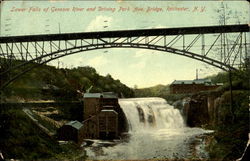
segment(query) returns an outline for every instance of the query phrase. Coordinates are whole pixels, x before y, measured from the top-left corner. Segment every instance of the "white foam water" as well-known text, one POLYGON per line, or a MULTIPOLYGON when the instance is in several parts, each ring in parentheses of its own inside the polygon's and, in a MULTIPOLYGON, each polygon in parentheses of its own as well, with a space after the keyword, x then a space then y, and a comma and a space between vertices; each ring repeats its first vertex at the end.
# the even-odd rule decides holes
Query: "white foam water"
POLYGON ((148 159, 156 158, 160 159, 169 158, 208 158, 208 154, 205 152, 204 148, 200 148, 204 138, 200 137, 197 140, 197 136, 200 136, 206 133, 210 133, 212 131, 207 131, 200 128, 190 128, 185 126, 184 120, 180 113, 180 111, 167 103, 163 98, 134 98, 132 99, 120 99, 119 103, 125 114, 129 125, 129 134, 130 136, 129 141, 107 141, 95 140, 91 147, 84 147, 90 159, 100 159, 104 160, 111 159, 123 160, 148 159))
POLYGON ((119 103, 125 114, 128 120, 129 124, 130 132, 146 131, 154 129, 179 128, 181 128, 185 126, 184 121, 178 109, 175 109, 167 103, 164 99, 160 98, 137 98, 135 99, 121 99, 120 98, 119 103))

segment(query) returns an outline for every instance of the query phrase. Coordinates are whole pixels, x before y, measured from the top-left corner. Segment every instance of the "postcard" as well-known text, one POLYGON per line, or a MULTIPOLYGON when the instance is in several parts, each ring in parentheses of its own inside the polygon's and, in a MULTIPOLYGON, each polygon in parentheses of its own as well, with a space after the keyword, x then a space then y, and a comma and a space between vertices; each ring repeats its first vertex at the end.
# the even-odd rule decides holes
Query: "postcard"
POLYGON ((178 1, 148 0, 144 1, 134 0, 43 0, 37 1, 27 0, 0 0, 0 50, 1 128, 0 154, 2 159, 45 160, 49 159, 70 160, 161 160, 176 159, 235 160, 245 156, 244 152, 248 139, 248 111, 249 71, 249 11, 249 2, 244 0, 178 1))

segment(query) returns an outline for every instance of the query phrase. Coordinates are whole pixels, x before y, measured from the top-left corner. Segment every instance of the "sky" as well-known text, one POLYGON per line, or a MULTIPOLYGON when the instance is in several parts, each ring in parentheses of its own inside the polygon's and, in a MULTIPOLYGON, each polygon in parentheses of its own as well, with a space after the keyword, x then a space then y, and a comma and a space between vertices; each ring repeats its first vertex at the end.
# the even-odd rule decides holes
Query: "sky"
MULTIPOLYGON (((226 24, 249 24, 249 3, 243 0, 237 1, 140 1, 127 1, 123 0, 109 1, 58 1, 54 0, 46 1, 20 1, 5 1, 1 3, 0 36, 6 36, 29 35, 43 34, 70 33, 100 31, 106 31, 136 29, 167 28, 198 26, 208 26, 219 25, 219 15, 217 11, 220 10, 223 2, 226 9, 226 24), (143 11, 135 10, 135 8, 143 8, 143 11), (183 8, 177 12, 176 8, 183 8), (155 10, 148 10, 149 8, 155 10), (163 9, 161 12, 159 8, 163 9)), ((114 79, 118 79, 123 83, 130 87, 136 86, 140 88, 148 87, 160 84, 166 85, 176 80, 184 80, 195 79, 196 75, 196 69, 198 69, 200 78, 221 72, 221 70, 201 62, 186 57, 175 55, 170 53, 141 49, 127 49, 108 49, 96 50, 79 53, 52 61, 48 64, 56 66, 63 67, 71 68, 81 66, 90 66, 95 68, 99 74, 104 75, 111 74, 114 79)))

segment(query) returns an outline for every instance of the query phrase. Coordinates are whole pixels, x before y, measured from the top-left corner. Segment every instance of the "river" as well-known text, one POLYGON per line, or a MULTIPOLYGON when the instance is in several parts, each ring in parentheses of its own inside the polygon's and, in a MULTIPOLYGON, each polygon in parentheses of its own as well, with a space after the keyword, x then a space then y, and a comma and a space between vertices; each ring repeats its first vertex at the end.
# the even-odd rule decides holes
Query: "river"
POLYGON ((127 159, 131 160, 140 159, 159 159, 172 158, 170 159, 179 158, 209 158, 209 156, 205 149, 205 139, 207 134, 212 133, 212 131, 206 130, 199 128, 191 128, 186 126, 182 115, 181 115, 179 110, 174 108, 161 98, 135 98, 133 99, 120 99, 119 103, 125 114, 129 125, 129 131, 127 139, 109 141, 99 140, 90 140, 94 143, 90 146, 85 147, 89 159, 95 159, 99 160, 110 159, 122 160, 127 159))

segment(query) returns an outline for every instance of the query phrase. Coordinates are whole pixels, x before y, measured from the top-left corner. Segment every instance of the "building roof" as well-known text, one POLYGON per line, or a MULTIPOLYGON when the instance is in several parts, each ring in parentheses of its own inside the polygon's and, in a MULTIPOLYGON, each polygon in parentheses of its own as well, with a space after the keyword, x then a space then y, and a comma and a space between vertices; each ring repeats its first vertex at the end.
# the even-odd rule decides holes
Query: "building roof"
POLYGON ((101 97, 101 93, 84 93, 84 98, 100 98, 101 97))
POLYGON ((110 105, 104 105, 103 108, 110 109, 114 108, 114 106, 110 105))
POLYGON ((174 83, 174 85, 179 84, 200 84, 211 85, 212 83, 210 79, 196 79, 194 80, 176 80, 172 82, 172 86, 174 83))
POLYGON ((84 125, 78 121, 71 121, 67 123, 64 125, 72 126, 74 128, 78 129, 78 130, 84 125))
POLYGON ((117 114, 118 114, 115 110, 109 109, 104 109, 100 111, 103 112, 111 112, 117 114))
POLYGON ((84 94, 84 98, 102 98, 100 97, 105 98, 118 98, 116 94, 112 92, 105 92, 101 93, 86 93, 84 94))

